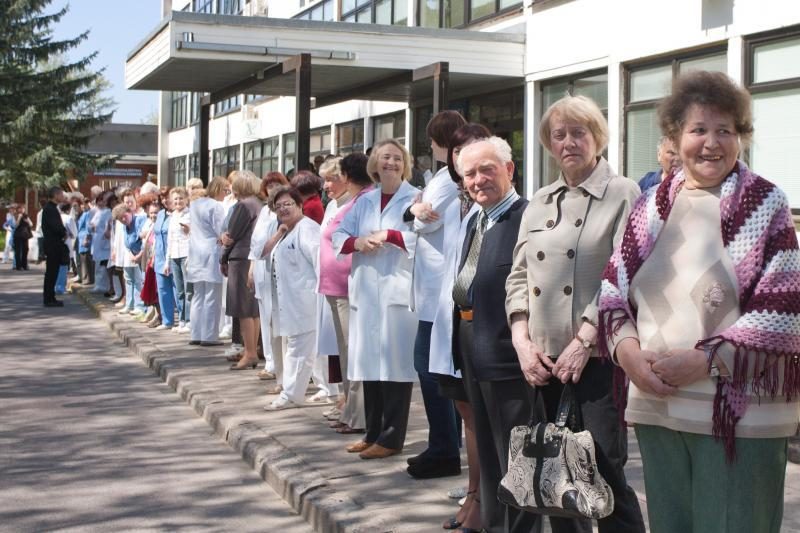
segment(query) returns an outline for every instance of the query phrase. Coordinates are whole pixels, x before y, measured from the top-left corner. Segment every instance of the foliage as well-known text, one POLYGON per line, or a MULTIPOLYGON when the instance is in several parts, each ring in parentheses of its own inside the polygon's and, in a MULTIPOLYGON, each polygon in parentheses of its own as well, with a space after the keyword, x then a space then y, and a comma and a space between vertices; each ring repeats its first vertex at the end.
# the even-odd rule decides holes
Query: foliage
POLYGON ((87 38, 88 31, 68 40, 54 40, 51 28, 67 13, 67 7, 55 13, 44 13, 51 0, 0 0, 0 195, 21 186, 44 187, 61 182, 69 175, 83 175, 90 169, 107 164, 107 159, 80 152, 96 128, 111 119, 110 102, 102 100, 103 82, 102 72, 93 72, 89 66, 97 52, 73 62, 66 61, 63 56, 87 38))

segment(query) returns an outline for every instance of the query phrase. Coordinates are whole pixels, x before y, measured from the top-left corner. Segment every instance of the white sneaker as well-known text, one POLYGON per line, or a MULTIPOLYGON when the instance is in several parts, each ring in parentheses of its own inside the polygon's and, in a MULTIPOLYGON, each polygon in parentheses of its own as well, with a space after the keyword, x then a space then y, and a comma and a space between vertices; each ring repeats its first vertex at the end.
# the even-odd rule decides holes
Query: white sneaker
POLYGON ((219 335, 220 340, 221 339, 225 339, 226 340, 231 338, 232 336, 232 327, 225 326, 221 331, 219 335))
POLYGON ((233 356, 238 354, 244 349, 241 345, 233 343, 226 351, 225 351, 223 355, 227 357, 229 356, 233 356))
POLYGON ((324 391, 320 390, 306 400, 309 402, 320 404, 329 404, 333 403, 327 394, 324 391))
POLYGON ((123 307, 122 308, 126 307, 127 303, 126 303, 125 299, 124 299, 119 302, 115 304, 115 307, 119 308, 123 307))
POLYGON ((264 408, 265 411, 275 411, 293 408, 297 408, 299 406, 287 398, 280 396, 279 398, 266 405, 264 408))
POLYGON ((173 326, 169 326, 162 324, 153 329, 158 330, 172 330, 173 328, 173 326))
POLYGON ((132 311, 125 307, 122 308, 122 309, 118 311, 118 315, 127 315, 132 313, 132 311))

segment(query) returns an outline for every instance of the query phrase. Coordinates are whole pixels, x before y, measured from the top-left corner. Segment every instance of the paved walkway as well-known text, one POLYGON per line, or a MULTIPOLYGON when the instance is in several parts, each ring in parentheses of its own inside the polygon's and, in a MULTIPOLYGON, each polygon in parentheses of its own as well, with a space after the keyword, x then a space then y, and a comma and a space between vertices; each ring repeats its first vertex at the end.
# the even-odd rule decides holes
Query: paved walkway
POLYGON ((75 531, 215 531, 308 533, 313 529, 219 438, 215 437, 204 422, 118 340, 109 331, 76 296, 66 296, 64 309, 46 309, 41 306, 41 272, 11 273, 4 267, 0 273, 0 406, 0 532, 75 531))
MULTIPOLYGON (((265 394, 266 383, 258 381, 254 372, 229 372, 221 354, 224 348, 214 349, 187 346, 187 336, 166 332, 157 332, 118 316, 107 303, 87 293, 79 294, 120 339, 124 340, 132 351, 203 417, 217 434, 241 454, 244 460, 319 531, 384 532, 440 532, 439 523, 456 510, 454 503, 445 496, 447 491, 466 482, 466 471, 459 477, 420 481, 411 479, 405 472, 405 459, 424 450, 427 429, 420 396, 416 388, 412 402, 409 432, 403 454, 381 461, 363 461, 343 450, 355 438, 337 434, 328 428, 321 415, 322 407, 313 406, 278 412, 264 412, 262 406, 273 398, 265 394)), ((790 464, 788 471, 784 531, 800 531, 800 466, 790 464)), ((640 458, 632 431, 628 475, 646 513, 640 458)))

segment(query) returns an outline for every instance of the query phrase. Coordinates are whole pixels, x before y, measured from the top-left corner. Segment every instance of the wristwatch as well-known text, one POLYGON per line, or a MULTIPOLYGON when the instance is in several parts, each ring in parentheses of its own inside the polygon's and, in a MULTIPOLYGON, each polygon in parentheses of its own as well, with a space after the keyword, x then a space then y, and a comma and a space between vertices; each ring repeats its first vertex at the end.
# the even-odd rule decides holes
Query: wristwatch
POLYGON ((579 334, 576 334, 576 339, 582 344, 585 349, 590 350, 593 348, 594 344, 593 342, 582 338, 579 334))

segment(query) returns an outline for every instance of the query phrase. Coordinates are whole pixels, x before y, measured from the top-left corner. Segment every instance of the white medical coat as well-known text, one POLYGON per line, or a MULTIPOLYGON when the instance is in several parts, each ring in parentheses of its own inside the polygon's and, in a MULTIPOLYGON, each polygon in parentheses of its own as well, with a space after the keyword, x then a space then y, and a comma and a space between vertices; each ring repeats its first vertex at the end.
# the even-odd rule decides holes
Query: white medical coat
POLYGON ((222 232, 222 226, 225 214, 221 203, 211 198, 203 197, 190 202, 190 214, 191 224, 189 236, 189 253, 187 259, 187 266, 186 279, 190 282, 197 282, 222 283, 224 279, 220 269, 220 259, 222 248, 218 241, 222 232))

